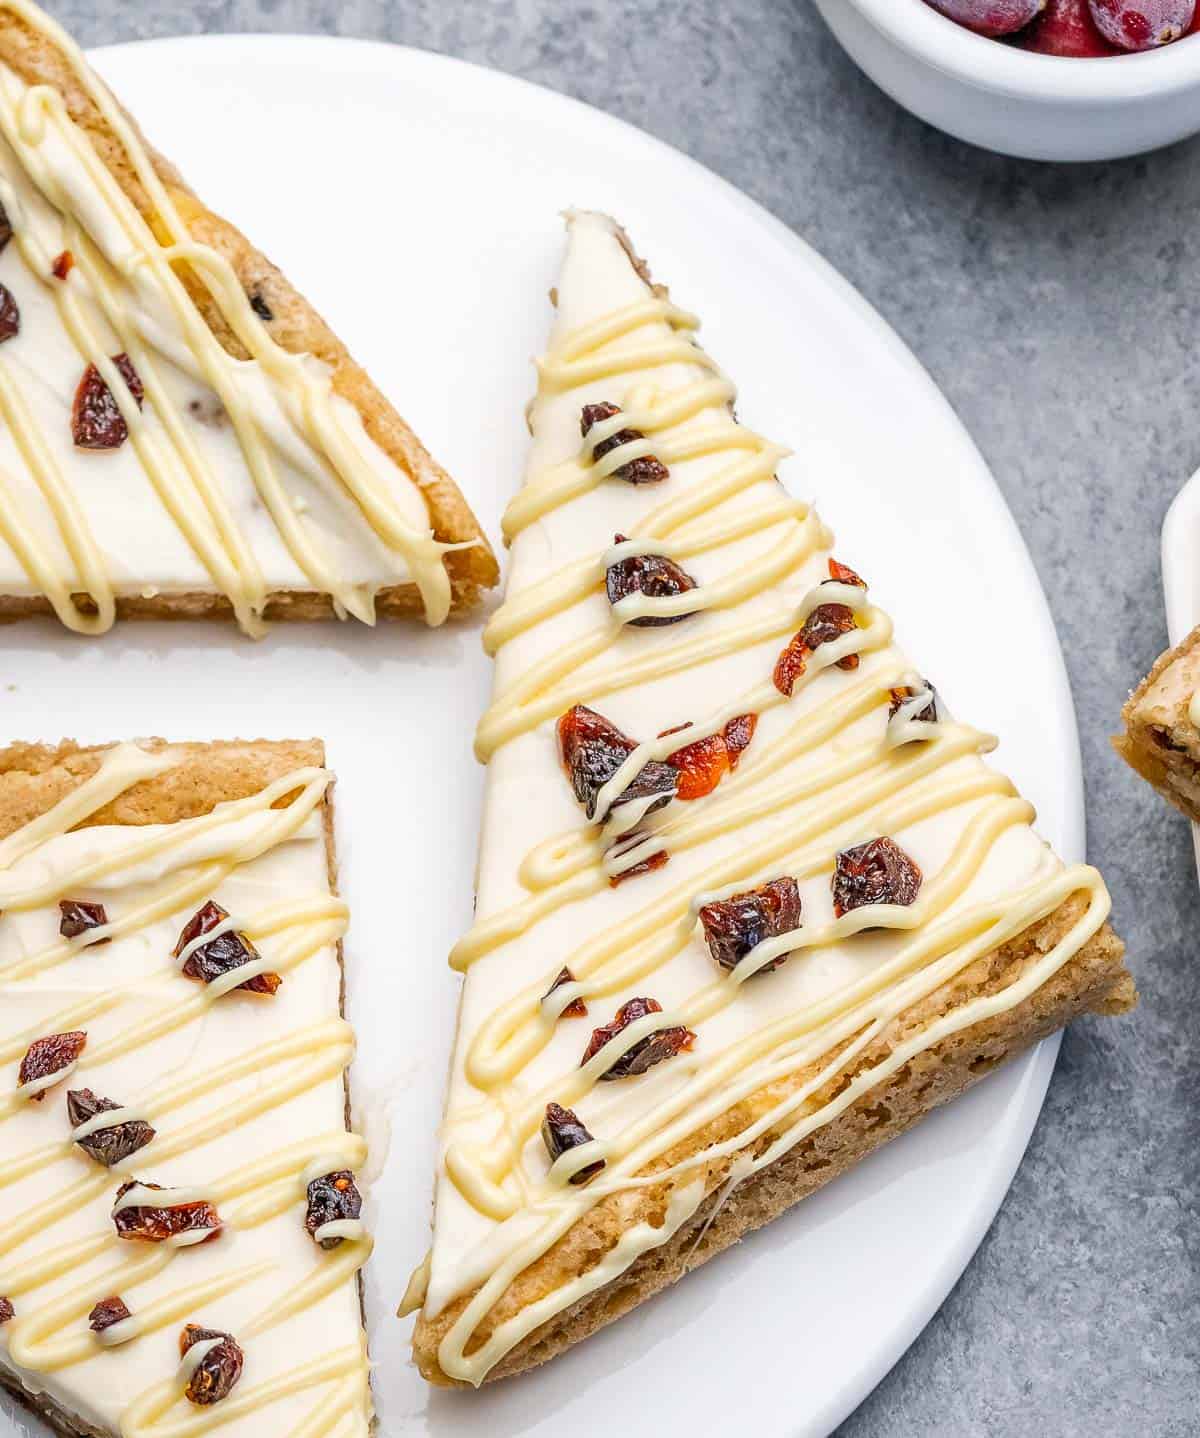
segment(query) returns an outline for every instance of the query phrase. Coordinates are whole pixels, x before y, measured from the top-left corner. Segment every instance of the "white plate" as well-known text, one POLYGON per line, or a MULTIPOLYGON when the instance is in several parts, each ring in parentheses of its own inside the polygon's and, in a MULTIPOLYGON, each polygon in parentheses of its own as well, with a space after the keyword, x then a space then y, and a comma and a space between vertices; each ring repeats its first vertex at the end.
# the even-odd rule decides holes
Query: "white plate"
MULTIPOLYGON (((531 356, 543 346, 562 235, 555 211, 572 202, 618 213, 679 300, 704 314, 707 345, 744 387, 739 413, 757 428, 796 447, 783 477, 844 534, 844 553, 901 619, 900 636, 961 715, 999 729, 1005 763, 1040 807, 1042 829, 1069 861, 1084 856, 1082 792, 1072 705, 1052 623, 1027 552, 979 455, 929 378, 876 314, 784 226, 687 158, 598 112, 497 74, 405 49, 325 39, 223 37, 150 43, 100 51, 97 64, 156 140, 214 205, 235 217, 315 300, 460 481, 491 534, 522 470, 531 356)), ((430 1176, 457 989, 443 956, 469 920, 481 777, 469 741, 490 684, 475 625, 436 632, 327 626, 283 627, 258 646, 221 627, 130 625, 100 642, 80 642, 45 624, 3 629, 4 737, 99 739, 158 732, 173 737, 324 735, 336 773, 341 874, 354 916, 347 947, 352 1014, 361 1042, 353 1082, 368 1117, 391 1110, 392 1151, 374 1194, 378 1242, 366 1290, 384 1438, 588 1434, 613 1421, 622 1438, 660 1434, 689 1419, 709 1433, 737 1428, 767 1438, 826 1434, 857 1404, 919 1333, 969 1259, 1004 1195, 1040 1108, 1056 1052, 1053 1042, 1003 1071, 746 1244, 535 1375, 476 1394, 428 1392, 408 1360, 409 1324, 390 1315, 426 1245, 430 1176)))
MULTIPOLYGON (((1178 493, 1163 521, 1161 544, 1163 576, 1169 643, 1176 646, 1200 621, 1200 471, 1197 471, 1178 493)), ((1193 823, 1192 830, 1197 866, 1200 872, 1200 824, 1193 823)))

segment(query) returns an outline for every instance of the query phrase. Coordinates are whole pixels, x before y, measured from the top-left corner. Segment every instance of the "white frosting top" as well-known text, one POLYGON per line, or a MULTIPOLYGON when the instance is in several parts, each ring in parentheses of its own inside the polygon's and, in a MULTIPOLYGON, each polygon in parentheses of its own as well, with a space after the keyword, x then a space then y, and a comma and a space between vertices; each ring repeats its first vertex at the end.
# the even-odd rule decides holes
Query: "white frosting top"
MULTIPOLYGON (((533 1327, 606 1282, 686 1221, 706 1192, 699 1169, 681 1165, 663 1226, 634 1225, 602 1262, 505 1323, 468 1354, 478 1324, 498 1296, 603 1194, 637 1190, 644 1165, 743 1097, 823 1056, 842 1035, 879 1033, 891 1015, 1079 890, 1092 898, 1087 917, 1029 982, 1041 982, 1102 923, 1108 902, 1095 871, 1064 869, 1030 826, 1034 811, 979 757, 994 741, 960 722, 888 725, 889 690, 914 678, 872 593, 828 579, 831 537, 808 507, 790 499, 772 476, 784 452, 731 420, 733 387, 689 336, 696 321, 649 291, 605 216, 572 214, 556 319, 530 414, 533 439, 526 483, 505 517, 512 558, 507 600, 487 629, 496 664, 493 706, 480 724, 476 749, 489 764, 474 926, 451 958, 466 974, 445 1119, 425 1313, 435 1317, 452 1299, 478 1291, 441 1344, 438 1361, 449 1376, 476 1382, 533 1327), (736 770, 711 795, 637 817, 652 837, 618 861, 576 802, 557 755, 554 721, 575 703, 589 704, 642 746, 600 795, 599 814, 638 768, 750 711, 758 727, 736 770), (712 962, 695 916, 698 904, 787 875, 798 880, 803 926, 770 952, 791 952, 779 970, 751 977, 767 948, 731 975, 712 962), (698 583, 679 603, 692 617, 664 628, 622 627, 603 590, 615 534, 650 540, 642 552, 669 553, 698 583), (918 864, 925 878, 916 905, 833 916, 830 879, 836 851, 887 834, 918 864), (683 1022, 697 1034, 694 1047, 634 1078, 596 1083, 618 1052, 579 1066, 589 1035, 633 995, 657 999, 664 1011, 625 1030, 620 1049, 658 1027, 683 1022), (828 601, 854 606, 856 628, 813 654, 790 699, 771 684, 776 659, 814 606, 828 601), (551 1165, 538 1130, 548 1100, 574 1109, 597 1143, 551 1165), (611 472, 636 454, 652 454, 670 469, 665 482, 633 486, 611 472), (581 441, 581 407, 607 400, 623 411, 581 441), (665 848, 670 862, 611 887, 608 877, 665 848), (592 464, 591 446, 624 427, 644 434, 592 464), (601 1153, 608 1168, 583 1187, 565 1181, 601 1153), (578 983, 541 1003, 564 964, 578 983), (581 993, 588 1018, 557 1017, 581 993), (848 652, 861 655, 853 673, 829 665, 848 652), (662 742, 654 736, 689 720, 695 727, 662 742)), ((770 1159, 834 1114, 775 1113, 770 1159)), ((1021 1001, 1015 985, 972 1019, 1021 1001)))
POLYGON ((0 1328, 0 1365, 86 1422, 130 1438, 176 1438, 200 1411, 184 1400, 178 1375, 180 1330, 189 1322, 233 1334, 245 1352, 245 1370, 233 1394, 209 1412, 231 1438, 260 1438, 264 1432, 367 1435, 371 1410, 356 1275, 371 1246, 365 1229, 335 1230, 344 1243, 322 1251, 305 1230, 305 1190, 314 1160, 361 1173, 366 1145, 345 1128, 344 1072, 353 1052, 353 1033, 340 1015, 341 972, 336 948, 348 915, 329 887, 321 803, 331 776, 323 769, 299 769, 256 795, 175 825, 71 827, 142 776, 171 767, 176 758, 126 745, 109 752, 98 774, 53 811, 0 842, 0 1294, 11 1299, 16 1316, 0 1328), (171 952, 190 917, 211 898, 230 912, 282 984, 273 996, 217 990, 183 975, 171 952), (116 1102, 157 1131, 153 1141, 109 1170, 74 1144, 65 1094, 84 1086, 116 1102), (217 1239, 185 1232, 177 1243, 137 1243, 117 1238, 113 1210, 156 1200, 168 1205, 210 1200, 224 1225, 217 1239), (88 1035, 75 1072, 36 1103, 18 1102, 14 1093, 20 1061, 35 1037, 79 1029, 88 1035), (59 937, 60 897, 104 904, 113 941, 84 949, 59 937), (100 1299, 119 1295, 133 1316, 97 1337, 88 1330, 88 1313, 100 1299), (134 1189, 117 1205, 116 1190, 131 1178, 169 1190, 134 1189), (272 809, 272 800, 299 790, 286 809, 272 809))
POLYGON ((222 592, 231 598, 244 629, 258 634, 262 604, 271 591, 310 590, 332 594, 341 612, 372 622, 378 590, 415 579, 431 623, 445 618, 451 597, 441 544, 432 541, 426 501, 411 477, 368 436, 356 408, 331 390, 331 369, 313 356, 293 356, 274 343, 226 260, 191 238, 138 139, 68 36, 33 6, 18 0, 10 7, 46 33, 75 64, 80 80, 125 142, 132 165, 157 206, 164 232, 157 240, 70 117, 56 90, 29 86, 0 64, 0 198, 15 234, 0 254, 0 279, 20 308, 20 331, 0 345, 0 595, 49 595, 64 623, 93 633, 112 623, 112 597, 222 592), (71 423, 73 397, 89 362, 100 368, 128 424, 129 438, 116 450, 76 449, 71 423), (186 260, 253 358, 236 360, 216 341, 171 266, 171 260, 186 260), (146 391, 140 410, 116 375, 111 357, 127 353, 146 391), (90 592, 100 613, 80 615, 69 596, 90 592), (54 275, 54 261, 65 251, 73 261, 65 280, 54 275))

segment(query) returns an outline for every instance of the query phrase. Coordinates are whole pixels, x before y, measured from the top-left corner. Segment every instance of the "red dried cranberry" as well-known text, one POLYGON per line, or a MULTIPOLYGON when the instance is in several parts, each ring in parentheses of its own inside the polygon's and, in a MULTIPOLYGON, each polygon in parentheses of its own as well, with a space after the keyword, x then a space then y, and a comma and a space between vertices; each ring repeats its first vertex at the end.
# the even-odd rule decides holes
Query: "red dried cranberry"
POLYGON ((865 589, 868 587, 865 581, 851 568, 830 557, 828 561, 828 566, 830 578, 823 583, 836 582, 865 589))
MULTIPOLYGON (((602 1080, 614 1080, 643 1073, 653 1066, 691 1047, 695 1041, 695 1034, 683 1026, 669 1026, 647 1035, 614 1061, 610 1067, 598 1076, 602 1080)), ((593 1031, 581 1062, 581 1068, 607 1043, 636 1021, 663 1009, 653 998, 634 997, 621 1006, 613 1020, 593 1031)))
MULTIPOLYGON (((856 627, 855 613, 850 607, 837 603, 825 603, 817 606, 808 617, 800 631, 795 635, 780 655, 772 677, 776 688, 786 696, 791 696, 797 679, 805 672, 807 659, 817 648, 850 632, 856 627)), ((836 661, 838 667, 844 670, 854 670, 859 666, 858 654, 850 654, 836 661)))
MULTIPOLYGON (((735 769, 742 753, 749 744, 756 728, 757 718, 754 714, 744 714, 731 719, 720 732, 699 740, 676 751, 667 757, 666 763, 680 772, 675 796, 682 801, 690 801, 710 794, 725 775, 735 769)), ((665 731, 660 737, 685 730, 691 725, 683 725, 674 730, 665 731)))
POLYGON ((53 276, 61 281, 65 281, 75 263, 73 254, 69 249, 61 252, 54 260, 51 268, 53 276))
MULTIPOLYGON (((633 484, 644 484, 661 482, 670 476, 668 469, 655 456, 643 456, 630 460, 613 471, 614 476, 633 484)), ((606 402, 584 405, 581 414, 581 434, 585 439, 594 425, 621 413, 619 406, 606 402)), ((643 432, 631 428, 624 428, 592 447, 592 461, 598 461, 618 446, 645 439, 643 432)))
POLYGON ((901 707, 922 692, 929 692, 929 702, 917 713, 912 717, 915 721, 937 723, 939 718, 936 689, 926 683, 923 691, 909 686, 900 686, 889 690, 890 702, 888 715, 889 720, 895 716, 901 707))
MULTIPOLYGON (((312 1237, 325 1223, 357 1219, 361 1214, 362 1200, 355 1183, 353 1173, 348 1170, 339 1170, 316 1178, 308 1185, 305 1229, 312 1237)), ((344 1240, 339 1235, 318 1240, 319 1246, 324 1250, 336 1249, 344 1240)))
MULTIPOLYGON (((634 865, 610 876, 609 881, 610 887, 615 888, 630 879, 661 868, 666 865, 669 860, 669 854, 664 850, 660 850, 634 865)), ((642 836, 634 835, 633 839, 639 843, 642 836)))
MULTIPOLYGON (((10 290, 0 283, 0 343, 17 335, 20 330, 20 312, 15 299, 10 290)), ((0 243, 0 251, 4 247, 0 243)))
POLYGON ((201 1406, 213 1405, 227 1397, 241 1377, 244 1364, 244 1355, 240 1346, 230 1334, 188 1323, 180 1335, 180 1353, 183 1358, 194 1344, 215 1339, 220 1341, 206 1352, 193 1372, 185 1389, 185 1396, 191 1403, 201 1406))
MULTIPOLYGON (((736 894, 725 900, 715 901, 701 907, 699 915, 709 950, 714 960, 725 969, 732 969, 761 942, 798 929, 801 922, 801 899, 795 879, 783 876, 753 890, 736 894)), ((756 972, 765 973, 778 967, 787 958, 786 953, 764 965, 756 972)))
POLYGON ((12 1320, 15 1315, 15 1310, 11 1301, 6 1297, 0 1296, 0 1326, 12 1320))
POLYGON ((112 1296, 101 1300, 94 1306, 89 1315, 89 1326, 93 1332, 99 1333, 112 1326, 127 1319, 131 1316, 130 1310, 119 1296, 112 1296))
POLYGON ((840 917, 847 912, 871 904, 912 905, 922 882, 921 870, 913 860, 888 837, 882 836, 837 854, 832 882, 835 917, 840 917))
POLYGON ((11 239, 14 232, 5 207, 0 202, 0 253, 4 250, 11 239))
MULTIPOLYGON (((582 804, 589 819, 595 818, 598 792, 616 773, 636 747, 635 743, 601 715, 583 705, 576 705, 559 719, 557 727, 560 755, 578 801, 582 804)), ((677 774, 669 765, 653 760, 648 762, 614 803, 613 807, 631 800, 652 795, 659 796, 645 812, 650 813, 668 803, 675 793, 677 774)))
MULTIPOLYGON (((166 1206, 136 1205, 113 1212, 113 1219, 118 1237, 126 1240, 144 1242, 162 1242, 184 1232, 210 1230, 208 1241, 216 1238, 221 1231, 222 1223, 215 1206, 206 1199, 166 1206)), ((138 1184, 131 1180, 121 1185, 116 1194, 117 1202, 138 1184)), ((157 1192, 167 1192, 160 1185, 142 1182, 140 1187, 157 1192)))
MULTIPOLYGON (((695 580, 669 558, 655 555, 633 555, 609 566, 606 571, 606 594, 611 605, 615 605, 630 594, 641 593, 650 598, 671 597, 697 588, 695 580)), ((685 614, 643 616, 628 621, 632 627, 653 627, 672 624, 691 616, 694 611, 685 614)), ((616 534, 616 544, 625 543, 625 536, 616 534)))
MULTIPOLYGON (((559 1018, 587 1017, 588 1009, 583 999, 577 997, 565 1006, 559 1013, 559 1018)), ((547 998, 565 984, 574 983, 575 979, 569 968, 564 966, 556 977, 543 999, 547 998)))
MULTIPOLYGON (((208 942, 193 949, 182 968, 182 974, 208 984, 228 972, 259 958, 257 950, 245 935, 235 930, 226 930, 208 942)), ((178 958, 189 944, 215 928, 229 917, 228 912, 211 900, 203 905, 185 926, 173 951, 174 958, 178 958)), ((283 982, 280 975, 264 971, 236 987, 252 992, 273 995, 283 982)))
MULTIPOLYGON (((89 363, 77 388, 72 409, 72 432, 75 445, 86 449, 105 450, 119 448, 128 436, 128 426, 110 389, 95 366, 89 363)), ((127 355, 123 353, 111 357, 140 409, 145 398, 142 383, 127 355)))
MULTIPOLYGON (((60 936, 69 939, 73 939, 95 928, 107 925, 108 920, 104 904, 68 899, 59 901, 60 915, 60 936)), ((105 936, 81 947, 99 946, 111 942, 111 937, 105 936)))
MULTIPOLYGON (((547 1104, 541 1130, 543 1140, 552 1162, 566 1152, 593 1141, 593 1137, 573 1111, 552 1102, 547 1104)), ((572 1175, 569 1181, 574 1185, 583 1185, 605 1168, 605 1160, 601 1159, 585 1166, 572 1175)))
MULTIPOLYGON (((150 1143, 156 1135, 156 1131, 148 1122, 132 1119, 122 1123, 102 1128, 76 1141, 80 1147, 98 1162, 107 1167, 114 1165, 150 1143)), ((95 1117, 98 1113, 115 1111, 121 1106, 109 1098, 98 1096, 88 1088, 67 1092, 68 1118, 73 1129, 95 1117)))
MULTIPOLYGON (((86 1045, 86 1031, 72 1031, 40 1037, 31 1044, 20 1064, 18 1076, 18 1087, 23 1086, 40 1079, 66 1071, 78 1058, 86 1045)), ((47 1091, 43 1089, 29 1096, 30 1102, 42 1102, 47 1091)))

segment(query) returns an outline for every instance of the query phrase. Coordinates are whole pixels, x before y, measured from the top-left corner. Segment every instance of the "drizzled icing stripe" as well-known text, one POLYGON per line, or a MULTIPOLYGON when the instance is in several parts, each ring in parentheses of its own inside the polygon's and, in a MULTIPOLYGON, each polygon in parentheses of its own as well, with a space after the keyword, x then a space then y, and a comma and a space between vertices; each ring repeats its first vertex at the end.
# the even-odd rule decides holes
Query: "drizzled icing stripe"
MULTIPOLYGON (((266 1300, 238 1330, 249 1354, 269 1333, 353 1282, 373 1243, 364 1223, 325 1225, 340 1246, 326 1252, 313 1243, 308 1267, 273 1254, 248 1262, 236 1238, 283 1214, 301 1231, 309 1171, 362 1170, 366 1144, 354 1133, 321 1131, 196 1182, 156 1190, 140 1178, 319 1088, 340 1082, 353 1053, 353 1034, 346 1021, 334 1013, 208 1063, 197 1055, 143 1093, 123 1091, 129 1103, 71 1128, 46 1104, 45 1142, 23 1152, 6 1147, 0 1193, 42 1172, 60 1174, 64 1181, 0 1224, 0 1291, 20 1298, 19 1312, 0 1335, 9 1364, 28 1375, 58 1375, 52 1391, 74 1396, 69 1370, 107 1348, 138 1350, 138 1340, 196 1317, 198 1310, 225 1295, 251 1288, 266 1300), (119 1239, 111 1216, 130 1209, 171 1207, 204 1200, 219 1206, 223 1263, 196 1269, 191 1254, 212 1230, 190 1230, 151 1248, 119 1239), (110 1169, 79 1155, 78 1140, 134 1119, 154 1122, 155 1138, 110 1169), (88 1331, 85 1316, 102 1294, 124 1294, 132 1315, 98 1334, 88 1331), (97 1203, 102 1222, 93 1232, 55 1232, 97 1203), (138 1181, 118 1200, 115 1190, 131 1177, 138 1181), (75 1177, 53 1165, 81 1163, 75 1177), (110 1254, 108 1271, 92 1270, 110 1254)), ((97 828, 94 853, 68 864, 46 849, 137 782, 169 771, 181 755, 123 744, 105 753, 96 772, 45 813, 0 842, 0 885, 7 914, 48 910, 57 923, 57 899, 96 884, 117 896, 111 931, 117 939, 135 938, 145 923, 182 922, 196 902, 238 869, 301 837, 320 844, 318 809, 332 776, 320 767, 298 767, 250 795, 178 823, 121 831, 115 848, 97 828)), ((303 1428, 315 1438, 368 1434, 370 1410, 365 1347, 359 1345, 309 1357, 302 1382, 285 1375, 242 1389, 207 1415, 183 1401, 177 1374, 151 1386, 119 1416, 124 1438, 179 1438, 209 1425, 267 1409, 299 1386, 318 1389, 303 1428)), ((96 1018, 77 1066, 82 1072, 138 1050, 238 1001, 221 996, 251 975, 255 963, 237 967, 209 985, 180 978, 176 961, 156 951, 145 975, 70 1005, 66 1012, 96 1018), (102 1022, 115 1006, 134 996, 138 1005, 123 1026, 102 1022)), ((272 901, 269 886, 262 907, 242 909, 236 927, 270 949, 260 964, 286 977, 318 953, 328 955, 346 929, 347 906, 328 891, 272 901)), ((30 984, 46 967, 28 960, 0 971, 0 987, 12 998, 41 992, 30 984)), ((0 1039, 0 1060, 19 1058, 31 1030, 0 1039)), ((85 966, 96 960, 71 946, 73 961, 85 966)), ((20 1116, 0 1100, 0 1121, 20 1116)))
MULTIPOLYGON (((218 591, 228 597, 244 630, 261 634, 268 594, 263 572, 218 472, 195 439, 192 422, 165 382, 162 360, 215 394, 232 429, 241 464, 292 562, 314 590, 331 595, 338 611, 372 623, 377 590, 412 579, 421 595, 428 622, 439 624, 448 614, 452 594, 443 555, 457 547, 432 538, 424 499, 410 477, 369 438, 354 407, 334 393, 330 367, 312 356, 291 354, 276 343, 254 311, 231 264, 215 250, 194 239, 138 136, 68 35, 28 0, 6 0, 6 9, 53 44, 72 69, 75 80, 117 139, 154 213, 154 231, 133 205, 52 86, 27 84, 0 65, 0 131, 28 180, 53 209, 55 222, 43 226, 23 205, 11 178, 0 179, 0 192, 29 281, 48 292, 82 363, 95 365, 119 409, 145 480, 218 591), (307 521, 282 486, 281 463, 291 466, 319 489, 379 572, 369 584, 343 577, 317 526, 307 521), (230 356, 207 325, 176 271, 180 265, 202 287, 250 360, 230 356), (136 404, 104 341, 102 328, 114 334, 145 388, 145 407, 136 404), (52 274, 53 257, 65 249, 75 261, 64 279, 52 274)), ((45 595, 64 624, 83 633, 103 632, 115 618, 114 585, 69 481, 60 471, 11 364, 0 357, 0 411, 37 486, 71 569, 64 569, 39 538, 40 523, 18 500, 12 479, 0 473, 0 529, 35 592, 45 595)))
MULTIPOLYGON (((1105 922, 1109 901, 1098 873, 1082 865, 1065 870, 1047 849, 1023 848, 1032 857, 1002 892, 975 900, 973 886, 1014 834, 1027 833, 1034 811, 978 759, 996 741, 940 711, 937 722, 916 719, 932 697, 892 646, 891 621, 856 584, 816 583, 801 600, 747 621, 735 610, 759 590, 748 585, 729 606, 603 659, 622 631, 617 614, 603 630, 577 626, 545 659, 528 649, 478 728, 476 750, 487 761, 515 739, 538 732, 546 765, 555 763, 551 725, 570 705, 656 686, 667 676, 747 652, 768 654, 824 603, 852 609, 855 628, 810 652, 789 696, 773 685, 768 658, 757 687, 727 696, 685 732, 641 741, 594 798, 595 823, 540 840, 522 857, 500 908, 484 911, 450 957, 467 975, 469 1026, 460 1031, 461 1069, 446 1110, 443 1163, 451 1193, 492 1224, 438 1275, 438 1243, 404 1299, 408 1311, 424 1302, 426 1320, 461 1300, 437 1350, 444 1375, 476 1384, 530 1332, 617 1277, 643 1253, 670 1240, 711 1194, 747 1179, 952 1032, 1012 1010, 1070 961, 1105 922), (948 848, 909 907, 880 903, 827 918, 807 902, 802 925, 757 946, 731 970, 683 968, 661 989, 654 976, 697 944, 699 907, 785 874, 801 882, 827 881, 839 852, 871 838, 934 823, 947 833, 948 848), (626 816, 613 805, 647 763, 712 734, 741 713, 767 716, 741 766, 705 798, 626 816), (655 1222, 634 1222, 599 1261, 500 1322, 491 1311, 513 1282, 604 1198, 645 1190, 663 1199, 655 1222), (612 919, 564 944, 548 942, 547 971, 514 986, 502 954, 566 906, 609 892, 609 880, 661 850, 676 855, 710 844, 719 846, 674 884, 670 868, 638 898, 638 879, 623 888, 612 919), (1080 915, 1001 990, 973 998, 885 1047, 898 1016, 1074 898, 1080 915), (786 954, 785 974, 820 960, 867 930, 892 939, 882 959, 802 1004, 763 1009, 726 1043, 705 1042, 713 1018, 738 1011, 773 978, 758 971, 786 954), (673 1002, 629 1024, 586 1062, 554 1048, 568 1004, 583 998, 602 1020, 630 993, 657 993, 673 1002), (635 1101, 644 1077, 596 1086, 615 1060, 650 1034, 677 1024, 699 1034, 694 1049, 673 1059, 650 1101, 635 1101), (537 1131, 549 1101, 569 1108, 583 1101, 591 1140, 549 1162, 537 1131), (703 1133, 738 1104, 748 1105, 749 1126, 705 1147, 703 1133), (569 1180, 600 1158, 606 1167, 581 1187, 569 1180), (481 1013, 475 964, 494 997, 481 1013), (893 689, 914 690, 889 718, 893 689), (610 841, 632 828, 638 832, 614 855, 610 841), (833 667, 853 654, 860 665, 853 675, 833 667)), ((591 428, 575 457, 533 474, 505 517, 507 539, 587 496, 636 454, 654 454, 670 471, 616 550, 592 534, 593 551, 510 595, 489 626, 486 643, 492 653, 595 597, 607 564, 628 554, 709 555, 697 589, 678 597, 684 610, 713 582, 735 587, 747 575, 719 564, 727 544, 758 534, 780 547, 803 539, 806 574, 832 541, 812 510, 749 490, 769 485, 782 452, 732 421, 732 388, 693 341, 694 318, 650 293, 568 333, 541 363, 532 426, 553 413, 564 436, 568 417, 601 396, 619 411, 591 428), (680 484, 682 466, 727 447, 739 457, 680 484), (625 428, 646 436, 592 461, 591 448, 625 428)), ((654 733, 672 718, 650 713, 641 732, 654 733)), ((606 222, 584 215, 573 224, 598 230, 606 222)))

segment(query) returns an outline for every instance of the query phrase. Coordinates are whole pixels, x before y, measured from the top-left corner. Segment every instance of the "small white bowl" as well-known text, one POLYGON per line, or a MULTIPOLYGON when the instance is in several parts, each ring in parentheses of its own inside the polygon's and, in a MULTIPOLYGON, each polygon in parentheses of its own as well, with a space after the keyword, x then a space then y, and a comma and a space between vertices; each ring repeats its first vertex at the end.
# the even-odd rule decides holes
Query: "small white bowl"
POLYGON ((1152 150, 1200 131, 1200 32, 1152 52, 1101 58, 1068 58, 1027 52, 972 33, 918 0, 815 0, 818 9, 845 50, 874 82, 913 114, 958 138, 1009 155, 1040 160, 1083 161, 1112 159, 1152 150))

